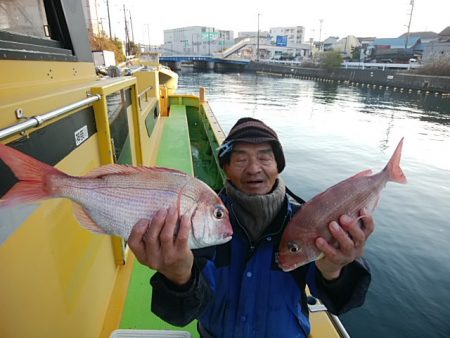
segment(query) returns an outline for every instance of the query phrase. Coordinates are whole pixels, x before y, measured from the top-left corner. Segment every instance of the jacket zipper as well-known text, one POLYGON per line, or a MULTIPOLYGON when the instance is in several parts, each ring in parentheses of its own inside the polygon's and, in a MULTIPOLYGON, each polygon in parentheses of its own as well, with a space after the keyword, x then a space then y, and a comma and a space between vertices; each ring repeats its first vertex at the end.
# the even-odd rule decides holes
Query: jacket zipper
MULTIPOLYGON (((240 222, 235 212, 233 207, 233 203, 230 203, 230 208, 237 223, 240 228, 244 233, 247 239, 249 246, 249 248, 247 256, 247 261, 249 260, 258 246, 261 242, 269 237, 272 237, 279 234, 281 231, 281 229, 275 232, 268 234, 261 238, 255 243, 252 241, 247 230, 246 229, 240 222)), ((284 217, 282 223, 284 225, 286 221, 288 215, 288 211, 284 217)))

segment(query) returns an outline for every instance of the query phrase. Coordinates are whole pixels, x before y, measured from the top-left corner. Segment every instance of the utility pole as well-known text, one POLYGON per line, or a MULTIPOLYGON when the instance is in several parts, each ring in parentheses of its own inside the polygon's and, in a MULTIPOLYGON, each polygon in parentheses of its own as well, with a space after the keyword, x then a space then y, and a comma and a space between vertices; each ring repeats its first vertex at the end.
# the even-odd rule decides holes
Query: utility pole
POLYGON ((125 3, 123 6, 124 15, 125 29, 125 53, 127 57, 129 54, 129 43, 128 28, 127 23, 126 10, 125 3))
POLYGON ((410 29, 412 18, 414 6, 414 0, 412 0, 410 1, 411 9, 409 20, 409 22, 407 28, 407 33, 405 41, 405 49, 409 48, 408 47, 408 43, 410 31, 410 29))
POLYGON ((94 3, 95 8, 96 24, 97 29, 96 30, 98 35, 99 33, 99 22, 98 11, 97 0, 95 0, 94 3))
POLYGON ((257 21, 257 44, 256 59, 257 63, 259 60, 259 38, 260 40, 259 36, 260 30, 259 23, 260 13, 258 13, 257 16, 258 20, 257 21))
POLYGON ((110 13, 109 0, 106 0, 107 10, 108 19, 109 29, 109 36, 111 40, 112 38, 112 33, 111 24, 110 13))
POLYGON ((147 28, 148 40, 148 51, 150 51, 150 31, 149 24, 145 24, 147 28))
POLYGON ((129 10, 130 23, 131 31, 131 37, 133 42, 135 41, 134 37, 134 33, 132 20, 131 11, 129 10))
POLYGON ((319 51, 322 51, 322 46, 321 39, 322 29, 323 19, 321 19, 319 20, 320 24, 319 37, 319 51))

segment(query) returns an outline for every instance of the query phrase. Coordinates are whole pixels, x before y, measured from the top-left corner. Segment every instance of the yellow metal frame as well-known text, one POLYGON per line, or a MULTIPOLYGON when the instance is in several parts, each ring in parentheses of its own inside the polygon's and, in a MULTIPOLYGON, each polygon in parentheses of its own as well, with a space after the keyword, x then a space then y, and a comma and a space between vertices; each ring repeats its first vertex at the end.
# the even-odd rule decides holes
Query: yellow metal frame
MULTIPOLYGON (((93 104, 96 119, 100 156, 102 165, 110 164, 114 164, 114 151, 111 139, 108 114, 107 103, 106 99, 108 95, 127 89, 131 89, 131 108, 132 126, 130 126, 130 141, 133 146, 132 151, 133 165, 142 165, 143 163, 141 144, 141 130, 140 125, 142 124, 141 115, 138 103, 137 79, 133 77, 128 78, 122 78, 119 80, 115 79, 105 83, 102 82, 103 86, 91 87, 91 93, 100 95, 101 99, 93 104)), ((120 265, 124 265, 126 261, 127 251, 127 246, 123 239, 115 236, 111 238, 116 264, 120 265)))
MULTIPOLYGON (((7 240, 0 245, 0 257, 1 275, 6 277, 0 279, 0 336, 15 337, 45 336, 50 338, 71 335, 79 337, 98 337, 106 327, 114 328, 118 325, 134 260, 126 249, 125 242, 120 238, 94 234, 81 228, 73 215, 71 202, 61 199, 54 199, 38 203, 22 212, 24 219, 7 240)), ((113 158, 106 100, 107 96, 121 90, 131 90, 131 105, 128 109, 131 148, 134 165, 144 164, 142 142, 149 140, 142 133, 141 125, 158 102, 159 91, 157 85, 145 87, 146 81, 157 78, 157 70, 145 76, 141 91, 145 96, 139 99, 138 80, 133 77, 107 79, 98 82, 93 64, 86 63, 0 60, 0 129, 20 123, 15 110, 22 109, 25 118, 43 114, 81 100, 92 94, 99 94, 102 99, 92 104, 96 120, 97 132, 58 163, 57 168, 71 175, 83 175, 100 165, 113 163, 113 158)), ((61 119, 76 113, 86 105, 24 133, 11 136, 0 142, 7 143, 20 139, 61 119)), ((9 218, 2 218, 0 226, 8 226, 9 218)), ((154 131, 162 129, 158 124, 154 131)), ((149 156, 145 164, 153 160, 149 156)))

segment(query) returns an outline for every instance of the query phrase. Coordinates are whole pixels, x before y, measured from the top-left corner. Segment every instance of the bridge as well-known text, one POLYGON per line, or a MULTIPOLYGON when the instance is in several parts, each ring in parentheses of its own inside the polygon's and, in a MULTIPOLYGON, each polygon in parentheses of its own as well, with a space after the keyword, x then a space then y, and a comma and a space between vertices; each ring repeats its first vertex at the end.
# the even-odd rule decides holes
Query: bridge
POLYGON ((171 68, 178 69, 181 67, 181 63, 186 62, 194 62, 194 67, 208 69, 231 70, 241 70, 249 64, 251 60, 239 58, 233 55, 241 49, 256 42, 251 39, 247 38, 240 41, 234 45, 220 52, 209 55, 180 55, 180 52, 170 51, 173 55, 161 55, 159 58, 160 62, 166 64, 171 68))
POLYGON ((160 56, 159 58, 160 62, 192 62, 196 61, 211 62, 225 63, 246 65, 251 61, 247 59, 230 59, 212 56, 192 55, 173 55, 171 56, 160 56))
POLYGON ((244 69, 251 61, 247 59, 230 59, 222 57, 213 56, 191 55, 172 55, 170 56, 160 56, 159 59, 160 63, 165 64, 173 69, 180 69, 183 62, 193 62, 195 68, 210 70, 214 69, 216 70, 229 71, 231 70, 236 71, 236 70, 240 71, 244 69))

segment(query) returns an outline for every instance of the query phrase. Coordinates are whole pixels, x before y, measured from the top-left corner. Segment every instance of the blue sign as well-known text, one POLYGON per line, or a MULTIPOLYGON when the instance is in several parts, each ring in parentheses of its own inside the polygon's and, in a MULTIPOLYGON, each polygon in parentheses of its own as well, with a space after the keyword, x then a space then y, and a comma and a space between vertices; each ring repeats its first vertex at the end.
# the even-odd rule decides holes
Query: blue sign
POLYGON ((287 45, 287 35, 282 36, 278 36, 277 34, 276 39, 276 46, 281 46, 286 47, 287 45))

